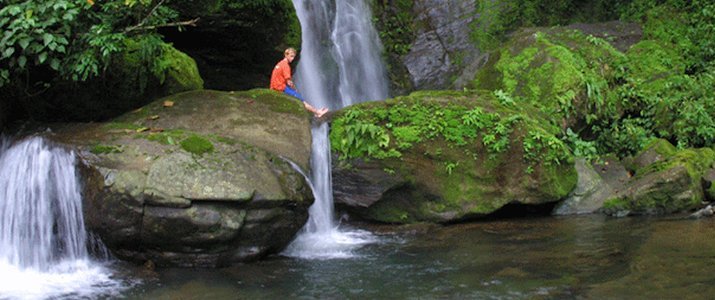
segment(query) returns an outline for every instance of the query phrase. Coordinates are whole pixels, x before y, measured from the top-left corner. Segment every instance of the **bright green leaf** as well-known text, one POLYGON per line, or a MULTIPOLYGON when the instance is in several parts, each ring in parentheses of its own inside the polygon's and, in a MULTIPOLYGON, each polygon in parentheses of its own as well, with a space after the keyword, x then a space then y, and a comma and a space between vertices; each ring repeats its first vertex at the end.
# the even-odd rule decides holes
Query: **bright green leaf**
POLYGON ((21 46, 22 49, 26 49, 28 45, 29 45, 32 40, 31 36, 26 38, 22 39, 17 43, 21 46))
POLYGON ((3 54, 3 58, 5 58, 9 57, 14 53, 15 49, 12 47, 10 47, 6 49, 5 50, 3 54))
POLYGON ((60 63, 59 59, 55 58, 52 58, 50 62, 50 67, 54 70, 59 70, 60 63))
POLYGON ((40 64, 44 63, 44 62, 47 58, 47 52, 43 52, 38 55, 38 60, 40 64))
POLYGON ((48 46, 48 44, 49 44, 53 41, 54 37, 53 35, 48 33, 44 33, 43 36, 43 38, 44 46, 48 46))

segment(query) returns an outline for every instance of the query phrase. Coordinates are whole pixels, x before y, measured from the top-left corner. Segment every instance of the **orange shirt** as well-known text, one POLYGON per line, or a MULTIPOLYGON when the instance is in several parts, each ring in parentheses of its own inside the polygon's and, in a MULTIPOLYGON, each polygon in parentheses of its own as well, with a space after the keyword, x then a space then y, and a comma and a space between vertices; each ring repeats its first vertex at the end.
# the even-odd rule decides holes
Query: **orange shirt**
POLYGON ((277 63, 272 72, 270 83, 270 88, 274 90, 280 91, 284 91, 287 85, 287 81, 291 79, 291 68, 288 60, 284 58, 284 59, 277 63))

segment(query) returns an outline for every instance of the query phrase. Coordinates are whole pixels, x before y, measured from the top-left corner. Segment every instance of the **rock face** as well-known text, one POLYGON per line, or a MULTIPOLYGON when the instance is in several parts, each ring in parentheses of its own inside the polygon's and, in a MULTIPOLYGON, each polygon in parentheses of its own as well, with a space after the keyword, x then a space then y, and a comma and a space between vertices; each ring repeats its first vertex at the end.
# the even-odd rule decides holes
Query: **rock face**
POLYGON ((268 90, 253 90, 241 93, 206 91, 189 92, 168 97, 105 124, 72 126, 58 130, 57 137, 61 142, 78 145, 84 152, 86 166, 81 170, 85 181, 85 222, 119 258, 140 262, 150 260, 161 266, 221 266, 254 259, 279 251, 288 244, 307 219, 307 209, 312 202, 312 194, 304 179, 285 159, 289 159, 307 169, 310 151, 309 116, 298 102, 268 90))
POLYGON ((630 174, 617 159, 613 158, 606 159, 601 163, 590 163, 580 157, 576 162, 575 166, 578 173, 578 182, 576 187, 566 199, 555 207, 553 213, 555 215, 566 215, 596 213, 602 208, 605 201, 614 197, 616 194, 624 189, 625 185, 630 179, 630 174))
POLYGON ((408 70, 415 89, 434 89, 451 87, 451 77, 461 71, 462 65, 469 65, 481 55, 474 44, 468 39, 471 31, 470 24, 475 17, 475 1, 451 0, 447 1, 421 0, 414 2, 413 9, 415 16, 414 23, 418 24, 415 34, 415 39, 411 45, 409 53, 403 57, 403 63, 408 70))
POLYGON ((446 223, 475 219, 491 213, 510 203, 537 205, 556 202, 563 199, 576 185, 576 174, 572 158, 561 142, 551 134, 556 129, 547 122, 526 117, 515 107, 504 107, 490 94, 450 92, 421 92, 383 102, 366 103, 350 107, 336 114, 332 124, 331 148, 338 153, 339 163, 334 163, 333 175, 335 203, 369 220, 391 223, 433 222, 446 223))
MULTIPOLYGON (((666 140, 658 139, 650 143, 637 155, 624 159, 622 163, 614 158, 608 158, 601 162, 588 163, 579 159, 576 164, 579 176, 577 187, 563 202, 555 207, 553 214, 562 215, 601 212, 614 216, 667 214, 685 212, 702 206, 703 201, 710 201, 715 159, 715 151, 709 148, 678 150, 666 140)), ((693 216, 713 215, 708 208, 693 216)))

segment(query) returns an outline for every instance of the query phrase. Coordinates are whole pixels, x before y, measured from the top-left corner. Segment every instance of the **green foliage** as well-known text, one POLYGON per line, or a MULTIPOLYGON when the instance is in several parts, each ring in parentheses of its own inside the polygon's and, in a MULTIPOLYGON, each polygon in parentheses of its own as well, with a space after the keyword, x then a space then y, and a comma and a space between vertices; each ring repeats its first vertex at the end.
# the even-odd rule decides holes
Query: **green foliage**
POLYGON ((594 126, 594 130, 597 136, 596 141, 599 147, 600 153, 614 153, 622 157, 630 155, 635 153, 641 149, 649 142, 652 136, 647 119, 639 118, 627 118, 615 122, 605 126, 594 126))
MULTIPOLYGON (((539 164, 559 164, 570 158, 570 152, 561 140, 544 130, 531 132, 523 138, 521 134, 523 128, 540 127, 532 120, 527 120, 520 114, 498 105, 499 100, 489 97, 500 111, 470 104, 479 99, 462 98, 449 95, 432 95, 441 99, 453 99, 445 102, 425 99, 416 94, 406 97, 400 97, 385 103, 371 103, 358 105, 346 108, 343 114, 333 120, 331 131, 331 148, 339 154, 341 160, 357 158, 371 158, 376 159, 399 158, 419 143, 447 142, 447 146, 453 149, 460 149, 469 157, 476 159, 480 150, 494 158, 510 149, 516 140, 523 140, 524 159, 532 165, 539 164)), ((447 174, 451 174, 459 165, 460 161, 446 161, 443 166, 447 174)), ((439 156, 441 151, 438 149, 428 155, 439 156)))
POLYGON ((540 162, 546 165, 556 164, 557 165, 568 160, 570 151, 569 150, 565 143, 553 135, 548 133, 541 129, 530 129, 524 138, 523 142, 524 158, 532 165, 540 162))
MULTIPOLYGON (((114 55, 124 49, 125 45, 124 41, 133 36, 151 34, 156 26, 163 24, 177 16, 173 11, 163 6, 156 7, 160 1, 144 0, 119 0, 103 1, 69 0, 21 1, 6 1, 6 5, 0 11, 0 28, 3 34, 0 44, 0 87, 16 80, 40 81, 48 84, 56 77, 77 81, 85 81, 104 72, 112 60, 114 55), (16 76, 22 73, 26 76, 16 76)), ((36 82, 25 82, 24 85, 36 85, 36 82)))
POLYGON ((507 0, 503 1, 477 0, 476 18, 470 25, 472 29, 471 37, 480 49, 491 50, 499 46, 505 39, 507 34, 521 27, 564 25, 576 22, 589 22, 609 20, 615 19, 621 4, 619 0, 602 0, 590 1, 568 0, 545 1, 535 0, 507 0))
POLYGON ((639 21, 645 21, 644 32, 646 38, 658 40, 670 43, 672 48, 683 56, 691 73, 699 73, 715 65, 715 22, 715 3, 708 0, 635 0, 621 10, 621 18, 639 21))
POLYGON ((574 156, 578 157, 582 157, 591 160, 596 159, 599 155, 596 142, 592 141, 587 141, 583 140, 580 136, 572 131, 571 128, 568 128, 564 137, 564 141, 573 152, 574 156))
POLYGON ((375 23, 379 33, 380 39, 385 49, 386 53, 399 56, 409 53, 411 43, 414 39, 415 29, 413 20, 415 15, 412 13, 413 1, 401 0, 388 2, 382 1, 373 1, 373 7, 375 14, 375 23))
POLYGON ((10 82, 10 76, 16 74, 33 66, 47 66, 56 71, 60 71, 64 59, 71 50, 70 40, 73 29, 71 23, 75 21, 87 5, 85 1, 7 1, 5 6, 0 10, 0 30, 3 34, 0 40, 0 87, 10 82))

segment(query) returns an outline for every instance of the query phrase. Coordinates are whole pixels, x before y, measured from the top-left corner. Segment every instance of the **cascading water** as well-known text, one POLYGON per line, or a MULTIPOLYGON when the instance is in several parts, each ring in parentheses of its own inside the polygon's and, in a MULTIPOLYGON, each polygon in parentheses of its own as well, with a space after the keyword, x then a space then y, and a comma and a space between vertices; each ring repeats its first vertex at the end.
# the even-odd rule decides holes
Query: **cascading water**
POLYGON ((102 264, 91 259, 88 252, 88 236, 83 223, 82 201, 76 169, 74 152, 48 146, 41 137, 32 137, 9 147, 4 139, 0 157, 0 299, 11 298, 41 299, 46 298, 74 298, 100 294, 111 295, 122 289, 121 285, 109 276, 109 272, 102 264))
MULTIPOLYGON (((370 9, 364 0, 293 0, 302 30, 301 58, 295 75, 298 88, 308 101, 316 107, 328 107, 333 110, 364 101, 385 99, 388 95, 386 72, 380 56, 381 47, 378 36, 372 25, 370 9)), ((309 210, 310 217, 307 224, 283 254, 289 256, 308 258, 331 258, 352 256, 352 249, 375 239, 366 231, 340 229, 335 223, 332 189, 330 147, 327 122, 312 126, 312 136, 313 140, 311 159, 312 176, 311 180, 316 200, 309 210)))

